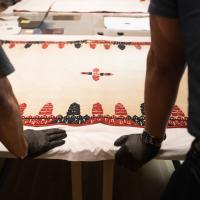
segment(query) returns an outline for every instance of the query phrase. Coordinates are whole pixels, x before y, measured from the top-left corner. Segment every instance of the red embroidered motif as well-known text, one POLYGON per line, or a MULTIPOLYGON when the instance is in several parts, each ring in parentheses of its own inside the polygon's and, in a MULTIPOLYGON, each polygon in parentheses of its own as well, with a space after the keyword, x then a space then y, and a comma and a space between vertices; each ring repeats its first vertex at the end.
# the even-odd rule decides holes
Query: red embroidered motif
POLYGON ((9 47, 10 48, 14 48, 15 47, 15 43, 14 42, 10 42, 9 47))
POLYGON ((27 104, 25 103, 23 103, 19 105, 19 111, 21 115, 23 115, 26 108, 27 108, 27 104))
POLYGON ((29 115, 31 116, 24 117, 24 116, 22 117, 24 125, 29 126, 33 126, 37 127, 44 126, 52 125, 53 120, 58 119, 58 117, 52 115, 48 116, 38 116, 40 115, 33 116, 29 115))
POLYGON ((97 45, 96 44, 95 42, 91 42, 90 44, 90 48, 95 49, 97 45))
POLYGON ((140 126, 133 121, 128 118, 119 118, 115 116, 111 116, 107 115, 108 116, 96 117, 90 117, 86 122, 87 125, 91 124, 95 124, 100 123, 112 126, 125 126, 140 127, 140 126))
POLYGON ((117 105, 116 103, 115 110, 115 115, 121 118, 121 117, 124 118, 122 117, 127 117, 127 112, 124 106, 120 103, 118 103, 117 105))
POLYGON ((47 44, 46 42, 42 44, 42 48, 44 49, 48 48, 48 42, 47 44))
POLYGON ((100 76, 99 70, 100 71, 98 68, 94 68, 93 71, 92 76, 93 80, 98 81, 100 76))
POLYGON ((114 74, 110 73, 101 73, 99 69, 98 68, 94 68, 92 72, 81 72, 82 75, 92 75, 92 77, 94 81, 98 81, 100 78, 100 76, 110 76, 114 74))
POLYGON ((171 127, 186 127, 187 125, 187 118, 180 108, 179 108, 176 104, 173 108, 169 121, 168 126, 171 127))
POLYGON ((103 115, 103 111, 102 106, 100 103, 97 103, 93 105, 92 111, 92 115, 95 116, 102 116, 103 115))
POLYGON ((140 44, 134 44, 135 48, 139 50, 143 49, 142 48, 140 44))
POLYGON ((41 116, 47 116, 52 115, 53 111, 53 104, 52 103, 48 103, 47 104, 46 103, 40 111, 39 114, 41 116))
POLYGON ((64 48, 65 44, 64 42, 60 42, 58 45, 58 46, 60 49, 64 48))
POLYGON ((106 50, 110 49, 111 46, 110 43, 104 43, 104 47, 106 50))

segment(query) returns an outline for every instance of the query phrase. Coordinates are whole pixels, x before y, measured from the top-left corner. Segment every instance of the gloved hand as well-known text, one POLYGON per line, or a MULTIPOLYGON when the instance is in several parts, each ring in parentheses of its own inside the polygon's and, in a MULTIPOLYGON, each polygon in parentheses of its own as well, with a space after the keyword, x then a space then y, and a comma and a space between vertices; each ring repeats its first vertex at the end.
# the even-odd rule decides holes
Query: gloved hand
POLYGON ((27 157, 35 157, 40 155, 58 146, 60 146, 64 144, 65 142, 63 139, 67 137, 67 135, 65 131, 61 129, 58 129, 54 128, 55 129, 36 130, 38 131, 29 129, 24 131, 24 135, 27 141, 28 145, 28 153, 27 157))
POLYGON ((119 150, 117 152, 115 156, 116 162, 120 165, 124 166, 126 168, 130 169, 131 171, 135 171, 141 167, 146 163, 155 157, 158 153, 160 149, 161 143, 152 144, 147 141, 149 141, 146 134, 142 133, 144 134, 137 134, 125 135, 117 139, 114 143, 115 146, 121 146, 119 150))

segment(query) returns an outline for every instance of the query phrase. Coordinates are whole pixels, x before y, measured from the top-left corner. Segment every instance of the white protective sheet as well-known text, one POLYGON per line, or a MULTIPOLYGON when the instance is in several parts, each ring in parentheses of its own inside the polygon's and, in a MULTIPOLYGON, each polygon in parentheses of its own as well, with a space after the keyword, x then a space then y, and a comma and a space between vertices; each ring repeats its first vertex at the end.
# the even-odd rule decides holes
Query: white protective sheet
POLYGON ((100 0, 56 0, 54 4, 51 9, 52 12, 104 12, 102 11, 109 12, 147 12, 147 10, 145 6, 138 0, 100 0))
POLYGON ((109 12, 135 12, 140 13, 147 12, 147 7, 148 3, 143 4, 140 0, 122 0, 124 1, 118 0, 41 0, 22 0, 22 1, 13 6, 9 7, 10 8, 3 12, 8 14, 13 12, 14 11, 20 12, 24 11, 29 12, 47 12, 52 5, 52 7, 50 11, 55 12, 104 12, 102 11, 109 12))
MULTIPOLYGON (((69 136, 65 139, 66 143, 63 146, 56 148, 41 156, 39 158, 52 159, 61 159, 71 161, 93 161, 114 159, 114 155, 118 148, 113 145, 114 141, 119 137, 125 134, 141 133, 142 128, 122 127, 109 126, 101 124, 95 124, 97 125, 84 126, 80 127, 62 126, 53 126, 55 127, 65 129, 68 135, 69 136)), ((181 128, 181 129, 175 128, 177 129, 167 129, 167 139, 163 143, 160 153, 157 157, 157 159, 174 160, 180 159, 180 160, 184 159, 185 155, 188 150, 193 139, 193 137, 187 133, 186 129, 181 128)), ((12 156, 1 143, 0 145, 0 157, 12 157, 12 156)), ((43 128, 33 128, 38 130, 43 128)), ((26 129, 29 127, 25 127, 26 129)))
POLYGON ((28 35, 20 34, 16 35, 8 34, 5 32, 3 32, 5 33, 0 35, 0 40, 13 41, 21 41, 25 42, 34 41, 42 42, 43 41, 54 42, 58 42, 77 41, 86 40, 107 41, 112 42, 116 41, 121 42, 133 42, 131 41, 140 42, 150 42, 150 38, 148 37, 142 37, 128 36, 112 37, 108 36, 90 35, 87 36, 83 35, 75 35, 77 36, 69 35, 70 36, 62 35, 44 35, 46 34, 38 35, 34 34, 32 35, 28 35))
POLYGON ((39 0, 23 0, 18 3, 14 5, 9 7, 8 9, 3 12, 3 14, 11 14, 16 11, 19 12, 47 12, 50 7, 55 0, 41 0, 43 1, 39 0))

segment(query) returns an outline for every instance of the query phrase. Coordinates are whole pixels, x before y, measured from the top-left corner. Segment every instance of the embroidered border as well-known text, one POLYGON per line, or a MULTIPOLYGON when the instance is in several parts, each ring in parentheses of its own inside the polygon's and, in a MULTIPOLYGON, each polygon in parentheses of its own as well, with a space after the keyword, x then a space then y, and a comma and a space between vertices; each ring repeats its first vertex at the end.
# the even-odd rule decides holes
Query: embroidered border
POLYGON ((104 49, 109 50, 112 46, 116 46, 121 50, 125 50, 127 46, 132 46, 139 50, 143 49, 142 48, 142 46, 148 46, 152 43, 148 42, 124 42, 114 41, 96 40, 89 40, 71 41, 63 42, 41 41, 27 41, 29 42, 23 41, 12 41, 0 40, 0 44, 2 45, 4 44, 8 44, 10 49, 14 48, 17 44, 23 44, 24 46, 24 48, 29 48, 33 45, 38 44, 36 45, 41 45, 41 48, 46 49, 50 46, 48 45, 56 45, 61 49, 65 47, 67 45, 74 45, 74 47, 78 49, 82 47, 83 44, 87 44, 92 49, 97 49, 95 48, 99 45, 103 45, 104 47, 104 49))
MULTIPOLYGON (((22 103, 19 108, 22 118, 24 125, 29 126, 33 126, 38 127, 42 126, 63 125, 78 126, 82 126, 100 123, 105 124, 111 126, 123 126, 140 127, 144 127, 145 123, 144 103, 141 104, 140 108, 141 114, 140 116, 134 115, 130 115, 125 108, 120 102, 115 105, 115 114, 113 115, 104 114, 103 111, 102 104, 98 103, 93 104, 93 109, 92 107, 91 115, 81 115, 80 106, 78 103, 72 103, 69 107, 66 115, 53 115, 53 104, 49 103, 45 104, 38 114, 34 116, 30 115, 25 117, 24 113, 27 107, 26 103, 22 103)), ((187 128, 187 118, 180 108, 176 104, 172 111, 168 124, 168 128, 187 128)))

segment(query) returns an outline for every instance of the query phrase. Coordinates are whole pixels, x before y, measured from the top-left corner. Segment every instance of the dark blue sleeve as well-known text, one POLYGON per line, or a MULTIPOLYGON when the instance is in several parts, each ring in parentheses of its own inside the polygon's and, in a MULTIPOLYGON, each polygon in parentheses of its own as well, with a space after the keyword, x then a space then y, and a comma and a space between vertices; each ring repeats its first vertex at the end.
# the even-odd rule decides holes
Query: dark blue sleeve
POLYGON ((1 46, 0 47, 0 78, 4 77, 8 75, 14 71, 14 67, 13 66, 10 62, 7 56, 1 46))
POLYGON ((155 15, 161 16, 164 17, 172 18, 176 18, 178 17, 177 4, 177 0, 150 0, 149 11, 150 14, 155 15))

